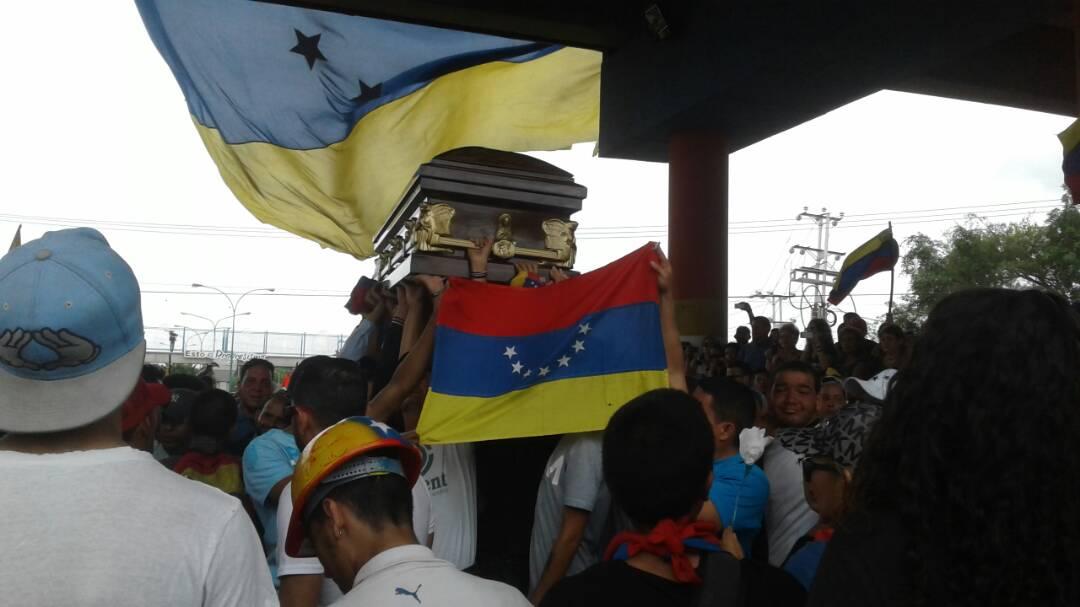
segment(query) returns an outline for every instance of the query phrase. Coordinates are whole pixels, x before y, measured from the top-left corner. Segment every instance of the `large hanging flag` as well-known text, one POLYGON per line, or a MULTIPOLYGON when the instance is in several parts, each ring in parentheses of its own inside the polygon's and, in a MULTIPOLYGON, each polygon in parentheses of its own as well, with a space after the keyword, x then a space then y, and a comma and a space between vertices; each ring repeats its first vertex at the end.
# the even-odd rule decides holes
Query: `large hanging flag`
POLYGON ((419 165, 446 151, 469 145, 510 151, 551 150, 594 139, 598 136, 600 53, 591 51, 246 0, 136 0, 147 30, 178 81, 199 134, 227 184, 243 205, 262 221, 358 257, 372 255, 372 240, 419 165))
POLYGON ((453 279, 439 309, 431 384, 417 429, 423 443, 439 444, 601 430, 617 408, 641 393, 669 385, 660 323, 656 279, 649 262, 657 259, 655 245, 649 245, 603 268, 550 286, 530 289, 453 279))
POLYGON ((1065 183, 1071 194, 1073 204, 1080 204, 1080 118, 1072 123, 1066 130, 1059 134, 1059 138, 1063 146, 1064 157, 1062 166, 1064 175, 1065 183))
POLYGON ((894 238, 890 227, 862 245, 847 256, 835 281, 828 299, 830 304, 837 305, 845 299, 859 282, 881 272, 893 269, 899 258, 899 247, 897 242, 894 238))

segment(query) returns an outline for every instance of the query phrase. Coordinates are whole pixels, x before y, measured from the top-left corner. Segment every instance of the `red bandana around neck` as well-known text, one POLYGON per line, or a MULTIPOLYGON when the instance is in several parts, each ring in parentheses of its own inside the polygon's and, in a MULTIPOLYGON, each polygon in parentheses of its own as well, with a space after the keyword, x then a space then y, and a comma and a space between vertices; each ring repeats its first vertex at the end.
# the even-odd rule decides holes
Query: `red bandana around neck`
POLYGON ((615 536, 605 552, 605 560, 620 559, 627 559, 643 552, 651 554, 670 560, 676 580, 682 583, 698 584, 702 582, 690 561, 687 548, 700 551, 717 551, 720 545, 715 524, 703 521, 675 521, 671 519, 663 519, 647 534, 628 532, 622 532, 615 536))

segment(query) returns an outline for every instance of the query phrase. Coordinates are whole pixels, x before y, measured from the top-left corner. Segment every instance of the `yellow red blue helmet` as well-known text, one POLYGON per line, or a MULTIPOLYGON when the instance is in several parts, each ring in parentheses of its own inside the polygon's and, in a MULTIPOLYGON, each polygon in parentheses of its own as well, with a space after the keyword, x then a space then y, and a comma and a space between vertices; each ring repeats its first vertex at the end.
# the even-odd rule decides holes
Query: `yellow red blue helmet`
POLYGON ((406 478, 411 488, 419 477, 422 457, 418 449, 389 426, 367 417, 356 416, 344 419, 320 432, 304 449, 294 471, 291 483, 293 510, 285 540, 285 551, 290 557, 307 556, 310 551, 305 548, 304 520, 333 487, 344 482, 376 475, 397 474, 406 478))

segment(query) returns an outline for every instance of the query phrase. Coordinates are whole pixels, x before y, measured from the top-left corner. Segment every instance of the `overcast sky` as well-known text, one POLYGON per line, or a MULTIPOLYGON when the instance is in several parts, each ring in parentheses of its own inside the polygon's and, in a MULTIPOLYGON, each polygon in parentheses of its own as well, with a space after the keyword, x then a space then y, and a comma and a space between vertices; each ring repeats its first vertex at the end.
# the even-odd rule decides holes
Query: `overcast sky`
MULTIPOLYGON (((16 24, 0 40, 5 72, 5 194, 0 205, 0 238, 8 239, 21 222, 24 242, 60 225, 94 224, 134 268, 141 284, 145 325, 207 327, 206 322, 180 312, 218 318, 231 314, 223 296, 190 288, 195 281, 235 292, 262 287, 276 287, 275 295, 252 295, 241 303, 238 330, 347 334, 356 322, 342 307, 346 293, 370 265, 259 223, 233 198, 201 144, 172 75, 150 41, 131 1, 84 3, 18 3, 4 8, 5 22, 16 24)), ((1055 135, 1070 123, 1070 118, 923 96, 883 91, 733 154, 730 163, 730 295, 741 296, 760 290, 789 293, 788 271, 809 261, 788 253, 793 244, 817 244, 812 224, 793 220, 804 206, 848 215, 832 233, 831 249, 848 252, 892 222, 899 241, 919 231, 937 237, 971 211, 998 221, 1042 218, 1061 196, 1061 149, 1055 135)), ((578 269, 589 271, 651 240, 665 240, 667 165, 594 158, 590 143, 569 150, 536 155, 573 173, 590 191, 580 221, 578 269)), ((889 280, 886 273, 861 284, 844 307, 872 317, 884 314, 889 280)), ((769 305, 752 299, 760 312, 772 314, 769 305)), ((799 311, 787 307, 783 318, 799 317, 799 311)), ((730 325, 746 319, 733 311, 730 325)), ((905 291, 906 281, 898 277, 897 292, 905 291)))

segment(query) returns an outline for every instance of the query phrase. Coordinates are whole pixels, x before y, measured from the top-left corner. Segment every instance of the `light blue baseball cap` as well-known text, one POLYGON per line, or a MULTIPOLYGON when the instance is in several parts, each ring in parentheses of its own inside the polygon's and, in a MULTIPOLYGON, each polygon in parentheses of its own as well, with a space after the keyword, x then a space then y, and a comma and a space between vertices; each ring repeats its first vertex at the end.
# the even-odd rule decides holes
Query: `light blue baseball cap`
POLYGON ((131 269, 100 233, 88 227, 50 232, 11 251, 0 260, 0 430, 15 433, 43 433, 73 429, 97 421, 118 408, 133 390, 143 365, 145 349, 139 286, 131 269))

